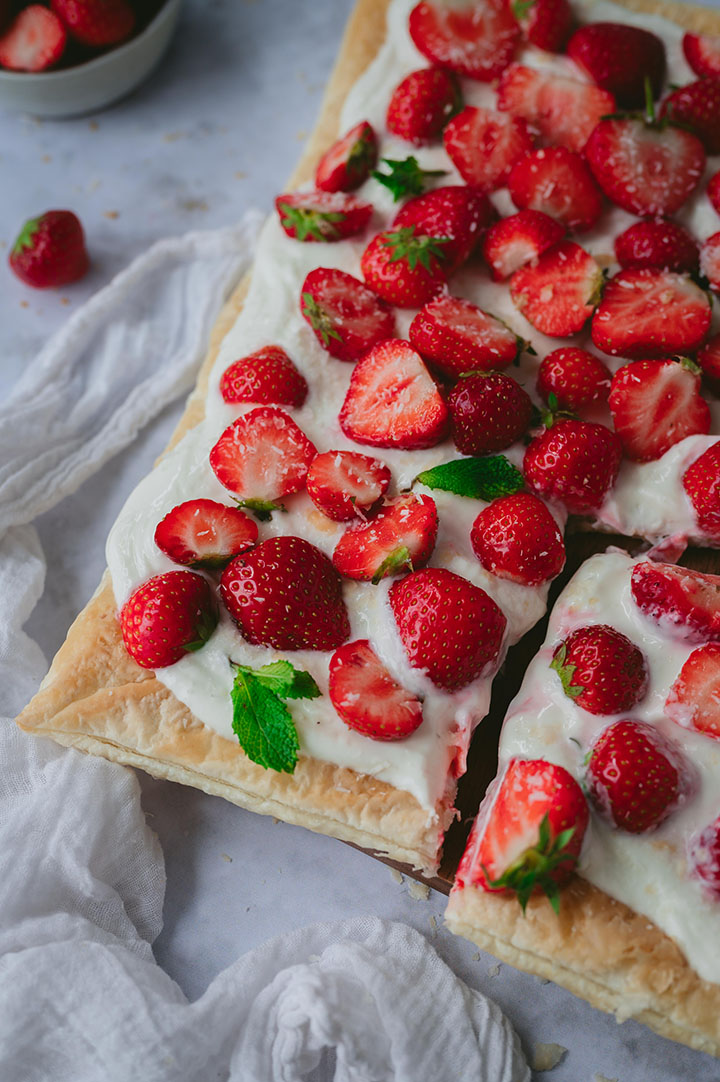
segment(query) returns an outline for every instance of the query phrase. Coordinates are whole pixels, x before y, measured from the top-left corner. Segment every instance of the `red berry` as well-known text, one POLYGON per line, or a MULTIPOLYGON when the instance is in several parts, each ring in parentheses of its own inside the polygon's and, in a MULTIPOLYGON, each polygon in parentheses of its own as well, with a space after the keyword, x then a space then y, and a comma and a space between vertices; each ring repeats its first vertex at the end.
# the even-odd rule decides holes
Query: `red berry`
POLYGON ((692 362, 679 363, 673 359, 636 361, 624 366, 613 375, 609 399, 615 430, 622 442, 624 454, 632 460, 644 462, 658 459, 672 446, 688 436, 709 433, 711 421, 709 407, 700 394, 700 373, 692 362))
POLYGON ((457 574, 442 568, 426 568, 411 573, 391 586, 389 600, 402 642, 412 667, 426 671, 429 678, 436 686, 451 691, 466 686, 496 664, 501 650, 507 620, 498 606, 483 590, 457 574))
POLYGON ((546 250, 564 238, 565 230, 561 224, 546 214, 532 209, 528 209, 500 220, 491 226, 487 233, 483 246, 483 255, 491 270, 491 277, 496 281, 504 280, 521 267, 537 258, 546 250))
POLYGON ((713 207, 720 215, 720 170, 712 176, 708 182, 707 193, 713 207))
POLYGON ((271 407, 258 407, 241 416, 224 431, 210 452, 209 460, 214 473, 223 486, 243 499, 271 503, 303 488, 310 464, 317 453, 315 447, 291 418, 282 409, 271 407))
POLYGON ((373 206, 352 196, 341 192, 313 191, 280 194, 276 199, 275 204, 282 228, 289 237, 304 242, 336 242, 363 232, 369 223, 373 206))
POLYGON ((694 508, 699 529, 715 541, 720 541, 720 441, 707 448, 688 468, 683 477, 683 486, 694 508))
POLYGON ((335 567, 342 574, 352 579, 377 582, 385 577, 423 566, 428 560, 434 548, 437 535, 438 523, 437 509, 434 500, 427 495, 417 496, 411 493, 388 501, 368 522, 358 522, 348 528, 337 543, 332 559, 335 567))
POLYGON ((68 284, 83 278, 89 267, 89 263, 82 226, 76 215, 69 211, 50 211, 25 223, 11 250, 9 264, 14 273, 25 283, 36 288, 49 288, 68 284))
POLYGON ((488 371, 506 367, 516 361, 526 344, 500 320, 463 299, 444 295, 426 304, 414 318, 409 329, 410 340, 423 357, 443 373, 454 378, 480 370, 488 371))
POLYGON ((414 225, 384 232, 376 235, 364 251, 361 260, 361 270, 368 285, 381 297, 389 303, 402 307, 420 307, 442 291, 446 283, 446 278, 452 266, 451 252, 448 252, 445 238, 421 234, 414 225))
POLYGON ((131 35, 135 27, 135 15, 127 0, 51 0, 51 7, 63 22, 74 39, 84 45, 94 47, 103 47, 119 44, 131 35))
POLYGON ((391 479, 391 473, 387 466, 379 460, 360 453, 340 450, 321 453, 312 462, 306 480, 308 494, 317 508, 334 521, 353 521, 375 506, 388 489, 391 479))
POLYGON ((254 521, 237 508, 228 506, 208 499, 195 499, 183 503, 173 508, 161 521, 156 528, 154 538, 156 545, 174 562, 191 566, 217 567, 225 565, 232 557, 254 545, 258 536, 258 528, 254 521))
POLYGON ((409 30, 413 41, 421 53, 437 64, 463 76, 488 82, 497 77, 511 60, 519 38, 519 29, 505 0, 474 0, 469 4, 450 4, 426 0, 412 8, 409 19, 409 30))
POLYGON ((701 247, 699 261, 701 274, 706 278, 712 290, 720 293, 720 231, 705 239, 701 247))
POLYGON ((683 51, 690 66, 699 77, 707 77, 720 76, 720 36, 715 36, 690 33, 685 33, 683 40, 683 51))
POLYGON ((659 220, 636 222, 616 237, 614 243, 616 258, 622 268, 635 267, 652 267, 671 271, 692 273, 697 271, 699 250, 696 241, 683 227, 671 221, 659 220))
POLYGON ((459 451, 467 455, 481 455, 504 450, 520 438, 530 425, 532 414, 532 403, 527 393, 513 378, 502 373, 471 374, 459 380, 448 397, 448 408, 450 412, 452 437, 459 451))
POLYGON ((460 91, 457 82, 451 73, 438 67, 420 69, 412 72, 403 79, 393 91, 387 111, 386 122, 389 131, 400 138, 416 145, 421 145, 431 142, 440 136, 449 119, 461 105, 460 91))
POLYGON ((659 625, 661 631, 691 641, 720 640, 720 576, 703 573, 686 568, 647 560, 634 565, 631 578, 631 590, 634 601, 645 615, 659 625))
POLYGON ((544 503, 533 494, 521 492, 496 499, 478 515, 473 524, 471 535, 473 551, 484 568, 502 578, 529 586, 535 586, 550 580, 559 574, 565 564, 565 550, 562 534, 554 518, 544 503))
POLYGON ((366 121, 362 121, 336 142, 326 151, 317 166, 315 180, 317 189, 328 192, 347 192, 355 190, 363 184, 376 164, 378 155, 377 138, 371 125, 366 121))
POLYGON ((700 350, 697 355, 697 362, 701 369, 703 380, 715 395, 720 394, 720 333, 710 338, 700 350))
POLYGON ((333 650, 349 638, 350 630, 349 620, 342 595, 341 578, 326 555, 303 538, 292 536, 270 537, 250 551, 235 557, 224 570, 220 584, 221 597, 247 642, 282 650, 333 650))
POLYGON ((445 130, 443 139, 446 151, 462 177, 469 184, 476 185, 484 191, 491 192, 505 185, 513 165, 531 151, 533 144, 525 121, 509 115, 469 105, 450 121, 445 130))
POLYGON ((607 22, 598 22, 580 27, 572 36, 567 47, 567 53, 576 64, 589 75, 595 84, 612 93, 621 108, 642 108, 645 102, 645 81, 649 80, 653 98, 657 98, 662 90, 666 66, 665 48, 661 39, 647 30, 631 25, 607 22))
POLYGON ((442 248, 446 273, 450 274, 469 258, 480 240, 483 231, 493 219, 494 211, 486 195, 477 188, 467 185, 451 185, 438 188, 407 200, 396 216, 392 227, 396 229, 413 226, 417 234, 446 238, 442 248))
POLYGON ((597 510, 614 484, 619 470, 622 454, 619 438, 605 426, 585 421, 564 420, 556 422, 531 442, 525 454, 523 467, 527 483, 548 501, 563 503, 571 514, 587 514, 597 510))
POLYGON ((354 362, 379 342, 395 336, 395 318, 392 309, 365 284, 342 270, 320 267, 311 271, 306 277, 301 290, 301 313, 312 328, 319 343, 334 357, 343 361, 354 362))
POLYGON ((13 71, 38 72, 45 71, 57 63, 63 55, 67 41, 67 34, 63 24, 56 14, 39 4, 32 4, 19 12, 0 37, 0 66, 13 71))
POLYGON ((174 664, 190 652, 202 647, 217 625, 217 612, 210 586, 204 578, 189 571, 173 571, 154 577, 137 588, 126 602, 120 613, 121 632, 125 648, 138 665, 144 668, 162 668, 174 664))
POLYGON ((299 408, 305 401, 308 391, 307 382, 281 347, 270 345, 232 363, 223 373, 220 383, 220 394, 226 403, 247 402, 283 405, 299 408))
POLYGON ((720 896, 720 816, 715 821, 689 839, 688 852, 691 874, 702 881, 703 886, 714 900, 718 900, 720 896))
POLYGON ((673 90, 663 103, 660 116, 695 133, 709 155, 720 154, 720 75, 707 78, 703 78, 686 86, 673 90))
POLYGON ((548 70, 541 71, 518 64, 513 64, 503 73, 498 86, 497 108, 524 119, 537 130, 544 142, 563 145, 574 151, 582 151, 591 133, 601 118, 615 110, 615 99, 611 93, 575 79, 553 73, 548 70))
POLYGON ((567 337, 579 332, 593 312, 603 281, 602 271, 594 259, 583 248, 571 241, 562 241, 542 253, 537 260, 515 271, 510 280, 510 294, 516 306, 536 329, 550 336, 567 337))
POLYGON ((572 28, 573 14, 568 0, 514 0, 511 6, 525 39, 538 48, 551 52, 562 52, 572 28))
POLYGON ((423 720, 422 704, 414 695, 395 681, 380 661, 367 640, 357 640, 340 647, 331 658, 329 672, 329 695, 336 712, 348 727, 372 739, 388 741, 405 739, 417 729, 423 720))
POLYGON ((580 154, 563 146, 555 146, 535 151, 516 163, 509 176, 508 186, 511 197, 517 207, 542 212, 560 223, 569 230, 580 232, 592 228, 599 218, 603 208, 602 194, 584 160, 580 154))
POLYGON ((611 374, 605 363, 592 353, 576 347, 567 346, 558 348, 547 355, 539 365, 536 388, 543 401, 548 402, 550 395, 554 395, 558 406, 562 410, 580 411, 597 402, 607 400, 610 388, 611 374))
POLYGON ((598 624, 578 628, 567 636, 555 649, 550 667, 559 675, 564 692, 577 705, 595 715, 609 715, 629 711, 645 697, 649 679, 646 661, 640 649, 623 634, 609 625, 598 624))
POLYGON ((665 705, 665 714, 683 728, 700 732, 711 738, 720 739, 720 644, 712 642, 693 651, 685 662, 668 695, 665 705))

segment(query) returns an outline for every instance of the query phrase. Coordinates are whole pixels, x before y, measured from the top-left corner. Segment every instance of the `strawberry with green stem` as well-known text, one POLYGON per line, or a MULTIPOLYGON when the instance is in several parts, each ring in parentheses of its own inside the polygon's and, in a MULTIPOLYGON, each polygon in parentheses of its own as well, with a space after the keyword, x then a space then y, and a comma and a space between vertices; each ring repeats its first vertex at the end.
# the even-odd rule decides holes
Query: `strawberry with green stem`
POLYGON ((395 316, 390 306, 365 284, 353 276, 339 269, 319 267, 309 272, 302 285, 300 301, 301 313, 313 330, 319 343, 332 356, 342 361, 355 362, 377 344, 395 336, 395 316))
POLYGON ((423 170, 414 156, 410 156, 402 160, 383 158, 382 163, 388 170, 375 170, 372 175, 376 180, 390 191, 395 202, 408 197, 417 196, 423 193, 428 186, 428 182, 446 175, 446 170, 423 170))
POLYGON ((388 501, 367 522, 358 522, 347 529, 336 545, 332 558, 335 567, 343 576, 362 581, 372 581, 375 585, 384 578, 423 566, 429 560, 435 545, 438 527, 438 516, 435 501, 429 496, 409 493, 388 501))
POLYGON ((339 192, 315 191, 299 192, 282 194, 276 198, 275 205, 282 228, 288 236, 301 242, 337 242, 363 232, 369 223, 373 206, 350 195, 339 192))
POLYGON ((448 264, 447 249, 451 238, 440 236, 429 236, 416 231, 416 227, 412 225, 382 232, 376 235, 364 251, 361 260, 361 269, 366 282, 382 299, 399 307, 420 307, 439 293, 446 285, 448 264))
POLYGON ((136 589, 122 607, 119 618, 123 643, 130 656, 143 668, 159 669, 175 664, 189 653, 201 649, 212 634, 217 624, 217 607, 208 582, 202 576, 186 570, 168 572, 150 579, 136 589))
POLYGON ((649 679, 648 667, 642 651, 625 635, 609 625, 597 624, 576 628, 555 648, 550 666, 559 677, 565 695, 578 706, 595 715, 613 715, 632 710, 646 695, 649 679))
POLYGON ((35 288, 51 288, 72 283, 83 277, 89 268, 89 263, 82 224, 74 213, 66 210, 56 210, 47 212, 25 223, 10 252, 9 264, 14 273, 25 283, 35 288))
POLYGON ((366 120, 356 125, 328 149, 320 160, 316 169, 315 181, 317 189, 328 192, 350 192, 358 188, 367 180, 377 161, 378 149, 377 137, 373 128, 366 120))

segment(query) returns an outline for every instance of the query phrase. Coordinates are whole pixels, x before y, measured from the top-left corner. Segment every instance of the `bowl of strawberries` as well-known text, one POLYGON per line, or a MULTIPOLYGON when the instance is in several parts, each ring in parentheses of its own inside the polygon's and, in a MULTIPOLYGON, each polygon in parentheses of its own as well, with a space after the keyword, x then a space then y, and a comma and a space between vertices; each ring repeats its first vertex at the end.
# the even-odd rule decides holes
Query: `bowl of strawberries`
POLYGON ((98 110, 129 93, 149 75, 159 62, 169 43, 178 19, 182 0, 46 0, 42 3, 25 0, 0 0, 0 107, 25 112, 39 117, 58 118, 80 115, 98 110))

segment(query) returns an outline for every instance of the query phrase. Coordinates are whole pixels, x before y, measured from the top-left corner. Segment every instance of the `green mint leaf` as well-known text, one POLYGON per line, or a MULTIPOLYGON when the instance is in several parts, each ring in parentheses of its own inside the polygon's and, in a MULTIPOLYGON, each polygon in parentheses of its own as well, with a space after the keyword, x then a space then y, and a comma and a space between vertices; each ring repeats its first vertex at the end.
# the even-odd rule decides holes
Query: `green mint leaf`
POLYGON ((407 196, 413 196, 421 194, 425 191, 428 179, 447 175, 445 170, 423 170, 414 155, 402 160, 382 159, 382 163, 389 167, 389 172, 374 170, 373 177, 391 191, 395 202, 407 196))
POLYGON ((257 681, 261 683, 279 697, 285 699, 317 698, 322 694, 310 673, 296 669, 289 661, 282 659, 254 670, 246 666, 237 665, 237 669, 251 675, 257 681))
POLYGON ((470 498, 481 499, 488 502, 501 496, 512 494, 521 490, 524 486, 523 474, 503 455, 481 457, 469 457, 442 464, 425 471, 417 476, 416 481, 432 489, 439 489, 470 498))
POLYGON ((299 747, 298 735, 289 710, 282 700, 250 671, 241 667, 237 672, 231 694, 233 709, 232 727, 242 748, 250 760, 265 768, 293 774, 297 762, 299 747))

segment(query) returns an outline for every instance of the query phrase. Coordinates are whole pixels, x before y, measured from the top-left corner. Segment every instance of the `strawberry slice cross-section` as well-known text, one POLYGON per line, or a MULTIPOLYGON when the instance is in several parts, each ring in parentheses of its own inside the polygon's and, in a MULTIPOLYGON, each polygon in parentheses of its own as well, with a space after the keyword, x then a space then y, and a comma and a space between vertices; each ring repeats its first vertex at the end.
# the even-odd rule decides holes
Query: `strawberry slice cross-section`
POLYGON ((235 555, 253 546, 257 542, 258 530, 256 523, 240 510, 208 499, 196 499, 184 502, 172 508, 156 527, 154 538, 156 544, 169 558, 178 563, 190 566, 214 567, 223 566, 235 555))
POLYGON ((352 196, 339 192, 311 191, 282 194, 275 199, 275 204, 282 228, 288 236, 302 242, 337 242, 362 232, 368 224, 372 213, 372 206, 352 196))
POLYGON ((319 267, 309 272, 302 285, 300 303, 301 313, 312 328, 320 345, 334 357, 343 361, 354 362, 375 345, 395 335, 395 318, 392 309, 373 290, 353 276, 339 269, 319 267))
POLYGON ((580 331, 593 313, 599 297, 603 281, 602 271, 593 257, 580 246, 571 241, 563 241, 543 251, 537 260, 516 270, 510 280, 510 292, 515 305, 535 328, 545 334, 557 337, 568 337, 580 331))
POLYGON ((329 697, 341 720, 350 728, 373 740, 390 741, 407 739, 423 721, 422 704, 418 698, 399 684, 391 675, 379 659, 367 640, 359 640, 342 645, 331 657, 329 672, 329 697))
POLYGON ((498 86, 498 108, 524 119, 537 130, 545 143, 562 145, 574 151, 582 151, 593 130, 603 116, 615 112, 615 97, 607 91, 584 82, 545 70, 541 71, 519 64, 512 64, 504 71, 498 86))
POLYGON ((441 0, 424 0, 412 9, 409 19, 409 32, 418 50, 435 63, 465 77, 490 82, 500 74, 513 57, 520 35, 520 30, 506 0, 480 0, 448 2, 441 0))
POLYGON ((382 578, 423 566, 431 556, 437 536, 438 518, 435 501, 427 495, 406 494, 386 503, 370 521, 355 524, 347 529, 337 544, 332 557, 334 566, 342 574, 352 579, 379 582, 382 578))

